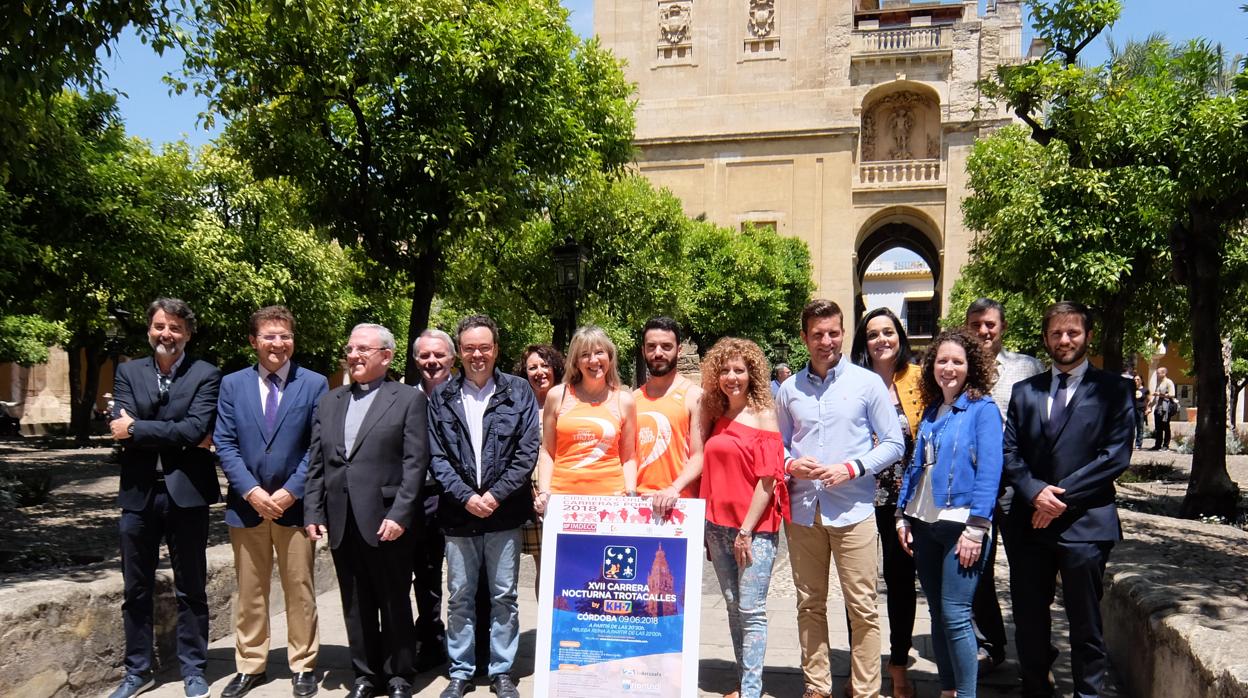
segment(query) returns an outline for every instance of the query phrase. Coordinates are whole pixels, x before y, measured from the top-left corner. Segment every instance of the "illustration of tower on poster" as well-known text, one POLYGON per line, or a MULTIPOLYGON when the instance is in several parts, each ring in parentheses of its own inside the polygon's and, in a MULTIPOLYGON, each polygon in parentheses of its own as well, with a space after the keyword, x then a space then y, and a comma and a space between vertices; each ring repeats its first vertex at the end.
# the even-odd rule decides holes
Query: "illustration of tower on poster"
POLYGON ((676 598, 673 577, 661 542, 656 553, 647 580, 651 598, 646 603, 647 615, 653 617, 677 615, 678 611, 677 603, 673 601, 657 601, 656 598, 676 598))

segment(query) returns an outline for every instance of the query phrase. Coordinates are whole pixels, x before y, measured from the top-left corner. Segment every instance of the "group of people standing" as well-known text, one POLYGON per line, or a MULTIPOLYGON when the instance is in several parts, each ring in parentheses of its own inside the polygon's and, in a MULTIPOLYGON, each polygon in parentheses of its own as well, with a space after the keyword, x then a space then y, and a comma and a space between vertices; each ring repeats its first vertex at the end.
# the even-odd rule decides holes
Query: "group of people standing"
POLYGON ((1134 425, 1131 385, 1087 364, 1090 315, 1080 304, 1056 303, 1044 316, 1044 343, 1053 368, 1001 348, 1005 309, 985 298, 970 306, 966 327, 940 333, 916 366, 901 321, 887 309, 872 310, 857 324, 850 360, 843 357, 844 315, 833 301, 813 300, 801 312, 801 334, 811 361, 796 373, 773 382, 762 350, 747 339, 723 338, 705 353, 698 383, 676 371, 682 339, 678 323, 661 316, 647 322, 639 335, 648 380, 631 392, 620 380, 616 346, 600 327, 580 327, 564 355, 548 344, 526 347, 513 375, 499 370, 499 328, 484 314, 465 317, 452 335, 430 328, 412 343, 421 385, 412 388, 387 378, 396 347, 392 334, 380 325, 358 324, 343 349, 349 384, 330 391, 326 377, 294 364, 295 317, 278 305, 254 313, 247 331, 257 364, 224 377, 208 363, 185 356, 195 316, 183 301, 159 298, 147 311, 153 356, 119 366, 112 434, 123 444, 121 492, 127 674, 112 698, 128 698, 152 686, 152 590, 160 541, 168 542, 178 600, 178 654, 187 696, 205 696, 207 506, 219 500, 216 459, 229 482, 227 514, 239 588, 235 610, 237 671, 222 697, 239 698, 267 680, 269 579, 276 558, 289 620, 288 653, 294 696, 316 694, 317 618, 312 578, 315 541, 327 537, 335 565, 355 677, 350 698, 410 696, 413 674, 450 661, 442 698, 460 698, 482 673, 500 698, 519 696, 511 672, 519 642, 518 577, 522 551, 540 557, 540 521, 552 494, 647 496, 662 517, 684 496, 706 500, 706 549, 725 599, 740 683, 730 696, 761 696, 767 632, 766 602, 781 531, 786 535, 797 600, 804 698, 831 696, 827 597, 834 564, 849 622, 853 673, 844 693, 857 698, 877 696, 881 686, 877 556, 882 542, 890 621, 889 671, 895 696, 915 695, 907 674, 918 579, 928 598, 942 695, 974 696, 979 665, 1001 663, 1006 639, 991 572, 1001 536, 1008 556, 1024 696, 1051 696, 1050 610, 1056 576, 1062 576, 1077 696, 1098 696, 1106 662, 1099 617, 1101 574, 1118 532, 1112 480, 1128 465, 1134 425), (441 591, 444 568, 448 596, 443 624, 441 591))

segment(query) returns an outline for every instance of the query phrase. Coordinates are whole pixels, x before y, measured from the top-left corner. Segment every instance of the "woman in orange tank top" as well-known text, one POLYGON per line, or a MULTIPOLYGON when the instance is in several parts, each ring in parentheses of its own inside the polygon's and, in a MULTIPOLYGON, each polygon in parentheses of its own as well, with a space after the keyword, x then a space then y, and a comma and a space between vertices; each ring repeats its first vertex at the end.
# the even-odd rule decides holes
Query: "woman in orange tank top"
POLYGON ((570 344, 563 384, 549 390, 542 413, 543 440, 538 463, 538 494, 535 500, 535 510, 543 514, 549 494, 636 495, 637 465, 635 457, 636 414, 633 396, 622 387, 616 366, 617 353, 614 344, 601 328, 586 325, 575 333, 570 344))

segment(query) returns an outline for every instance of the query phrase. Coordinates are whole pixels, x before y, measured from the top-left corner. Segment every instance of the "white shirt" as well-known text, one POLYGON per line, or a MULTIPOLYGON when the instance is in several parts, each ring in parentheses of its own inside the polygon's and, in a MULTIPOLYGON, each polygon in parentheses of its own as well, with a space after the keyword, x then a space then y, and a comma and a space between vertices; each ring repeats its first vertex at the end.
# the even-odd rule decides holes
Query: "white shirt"
POLYGON ((258 381, 260 402, 262 413, 269 393, 269 375, 275 373, 279 379, 277 383, 278 404, 279 406, 284 394, 290 369, 290 362, 286 361, 277 371, 273 372, 268 371, 263 365, 258 365, 258 381))
POLYGON ((462 381, 460 396, 475 457, 477 485, 480 486, 482 474, 481 467, 484 431, 483 427, 484 415, 496 388, 494 380, 491 376, 482 387, 478 388, 472 381, 466 378, 462 381))
MULTIPOLYGON (((1081 363, 1068 372, 1066 400, 1067 407, 1088 368, 1089 364, 1085 357, 1081 363)), ((1054 399, 1059 388, 1059 381, 1058 376, 1061 372, 1055 365, 1051 370, 1051 385, 1046 402, 1046 414, 1051 414, 1054 399)))

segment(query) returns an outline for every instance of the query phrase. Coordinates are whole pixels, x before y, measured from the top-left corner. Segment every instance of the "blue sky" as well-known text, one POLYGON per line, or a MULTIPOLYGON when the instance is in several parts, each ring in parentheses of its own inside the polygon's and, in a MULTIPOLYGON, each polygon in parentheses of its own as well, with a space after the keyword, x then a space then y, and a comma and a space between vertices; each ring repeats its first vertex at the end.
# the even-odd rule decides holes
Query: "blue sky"
MULTIPOLYGON (((155 145, 184 138, 193 145, 205 143, 217 134, 206 132, 197 125, 197 116, 204 108, 204 102, 190 94, 171 96, 161 77, 179 68, 181 56, 173 51, 159 57, 128 32, 114 49, 112 56, 103 56, 103 65, 108 74, 105 85, 124 94, 118 100, 129 132, 149 140, 155 145)), ((1120 44, 1131 38, 1142 38, 1155 31, 1163 31, 1173 42, 1202 36, 1222 43, 1231 54, 1248 52, 1248 15, 1240 10, 1241 0, 1126 0, 1123 17, 1110 33, 1120 44)), ((561 0, 571 13, 570 21, 573 29, 583 36, 592 33, 593 0, 561 0)), ((1105 41, 1099 39, 1087 54, 1088 61, 1099 62, 1106 57, 1105 41)))

